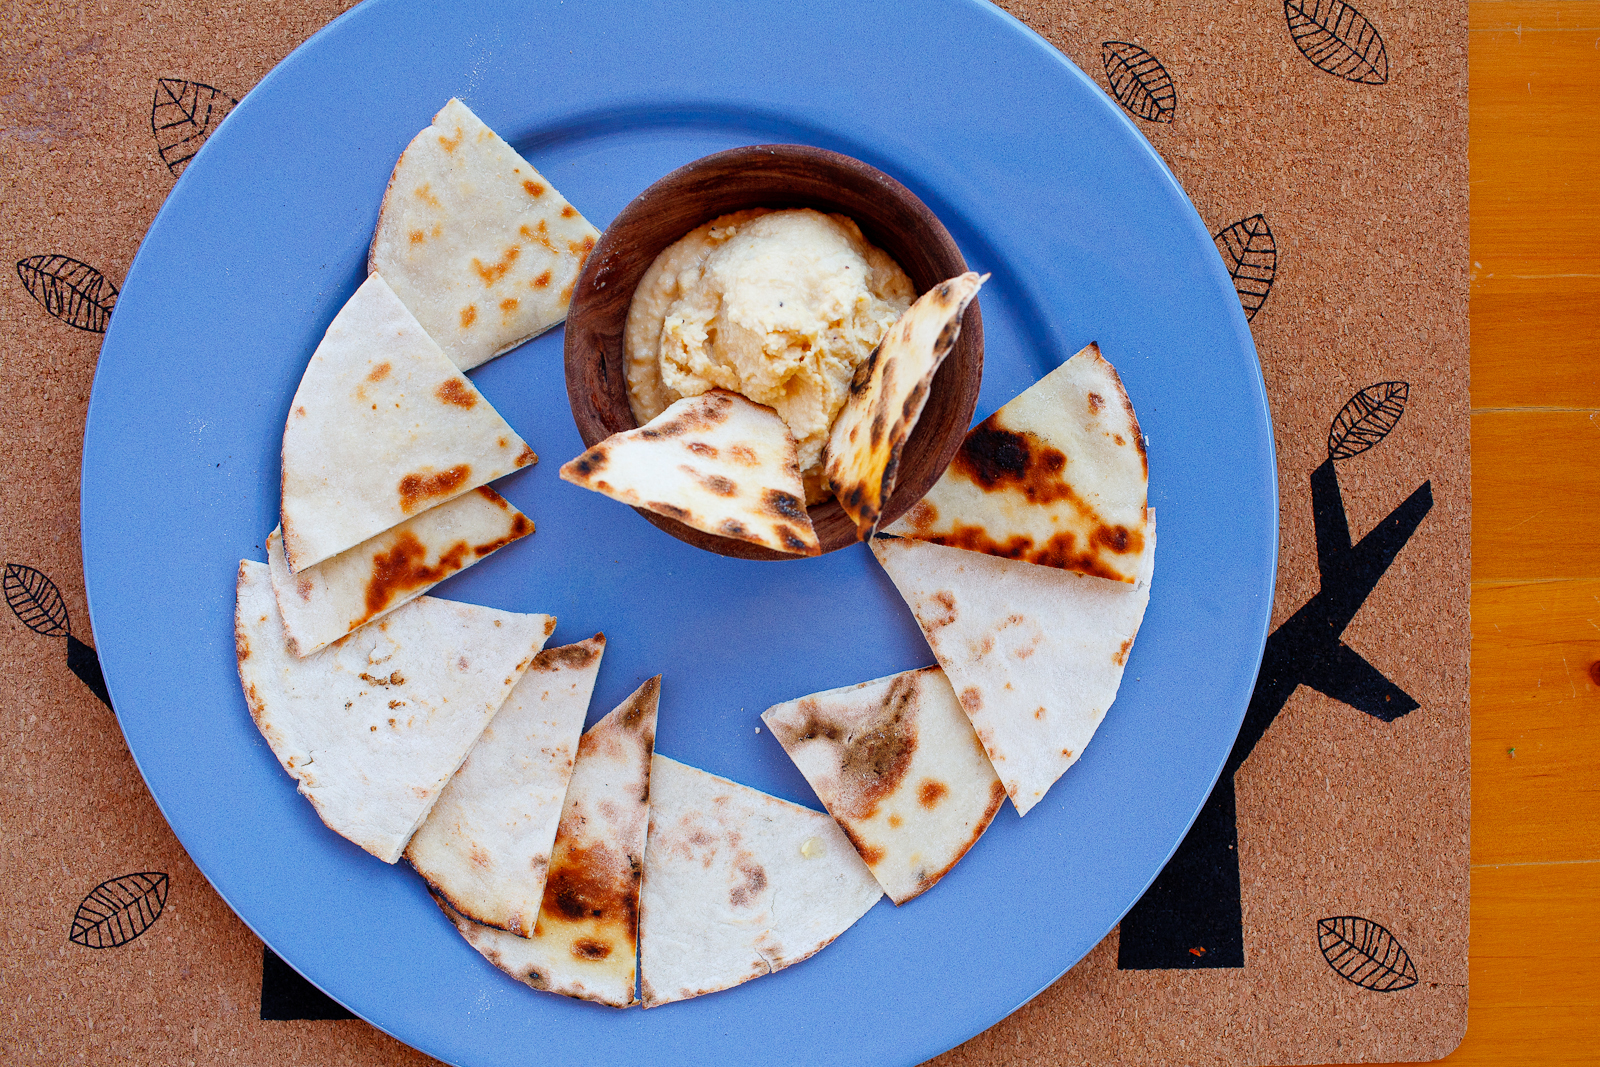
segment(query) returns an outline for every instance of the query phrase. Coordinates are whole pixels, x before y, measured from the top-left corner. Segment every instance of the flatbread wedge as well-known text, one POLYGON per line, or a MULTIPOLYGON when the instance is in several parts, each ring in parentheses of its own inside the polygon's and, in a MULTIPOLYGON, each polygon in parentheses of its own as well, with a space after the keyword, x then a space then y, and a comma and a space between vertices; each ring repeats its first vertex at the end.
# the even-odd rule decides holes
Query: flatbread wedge
POLYGON ((1019 814, 1025 815, 1082 753, 1113 702, 1148 601, 1154 562, 1155 522, 1150 515, 1149 547, 1136 585, 910 539, 874 538, 872 549, 913 612, 1019 814))
POLYGON ((836 823, 829 817, 656 754, 652 773, 650 827, 641 904, 641 991, 647 1008, 721 990, 800 962, 825 947, 871 908, 883 892, 836 823))
POLYGON ((564 320, 576 280, 600 233, 548 181, 458 99, 451 99, 400 155, 384 197, 369 255, 369 270, 385 275, 397 294, 457 367, 468 371, 564 320))
POLYGON ((895 905, 903 904, 931 888, 955 865, 987 828, 1007 795, 941 668, 929 667, 805 697, 769 708, 761 718, 799 768, 895 905))
POLYGON ((282 442, 282 533, 286 562, 293 572, 318 564, 424 511, 535 461, 535 454, 460 371, 449 362, 380 276, 370 276, 336 316, 308 364, 290 407, 282 442))
POLYGON ((289 650, 296 656, 305 656, 428 591, 434 585, 534 530, 531 520, 486 485, 423 512, 325 561, 292 574, 283 553, 281 527, 269 536, 267 548, 273 588, 288 637, 289 650))
POLYGON ((529 938, 534 933, 557 829, 579 745, 579 739, 605 646, 603 634, 583 642, 540 651, 482 735, 408 845, 405 856, 435 892, 472 920, 529 938))
POLYGON ((889 330, 869 357, 856 369, 845 404, 834 421, 824 455, 827 484, 864 539, 871 534, 895 484, 901 452, 922 411, 934 374, 957 340, 964 311, 988 276, 969 272, 940 283, 921 296, 889 330))
POLYGON ((236 653, 241 682, 252 717, 275 755, 329 827, 387 863, 393 863, 554 628, 549 615, 518 614, 423 596, 311 656, 298 658, 289 652, 266 564, 242 560, 237 576, 236 653))
POLYGON ((1139 423, 1118 374, 1091 343, 970 431, 946 472, 919 503, 884 532, 1131 583, 1138 579, 1147 546, 1146 529, 1148 462, 1139 423))
POLYGON ((529 938, 471 922, 440 900, 443 909, 470 944, 503 971, 534 988, 619 1007, 635 1004, 636 954, 639 928, 640 882, 644 861, 659 688, 659 675, 643 685, 583 735, 556 838, 537 922, 529 938))
POLYGON ((798 555, 819 555, 820 545, 805 506, 805 498, 793 435, 773 410, 730 391, 716 389, 677 401, 644 426, 610 436, 561 468, 560 476, 568 482, 671 518, 699 530, 798 555))

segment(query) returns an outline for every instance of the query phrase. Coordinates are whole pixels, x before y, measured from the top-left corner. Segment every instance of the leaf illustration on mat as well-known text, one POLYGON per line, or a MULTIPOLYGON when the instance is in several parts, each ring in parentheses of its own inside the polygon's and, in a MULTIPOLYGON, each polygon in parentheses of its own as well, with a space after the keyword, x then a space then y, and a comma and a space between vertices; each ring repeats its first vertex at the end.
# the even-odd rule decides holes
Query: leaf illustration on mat
POLYGON ((238 102, 211 86, 181 79, 160 78, 156 87, 151 113, 151 126, 161 158, 175 177, 179 176, 216 126, 238 102))
POLYGON ((9 562, 5 567, 3 586, 6 602, 17 617, 32 630, 44 636, 52 637, 70 634, 70 624, 67 607, 58 588, 51 579, 35 568, 9 562))
POLYGON ((1107 41, 1102 44, 1102 60, 1112 93, 1121 105, 1132 114, 1148 121, 1169 123, 1173 121, 1176 105, 1176 93, 1172 79, 1162 64, 1143 47, 1129 42, 1107 41))
POLYGON ((1342 0, 1284 0, 1284 11, 1294 43, 1310 62, 1321 70, 1352 82, 1379 85, 1388 82, 1388 63, 1384 42, 1378 31, 1361 12, 1342 0))
POLYGON ((52 315, 72 326, 86 331, 104 333, 118 295, 117 287, 107 280, 100 271, 76 259, 63 255, 38 255, 18 261, 16 267, 19 278, 32 296, 52 315))
POLYGON ((1330 459, 1346 459, 1366 451, 1384 439, 1395 427, 1402 415, 1409 395, 1409 384, 1401 381, 1387 381, 1368 386, 1353 396, 1341 409, 1330 427, 1328 438, 1328 454, 1330 459))
POLYGON ((1252 320, 1265 302, 1275 279, 1277 263, 1277 252, 1273 235, 1263 215, 1257 214, 1232 224, 1213 236, 1214 241, 1226 265, 1248 320, 1252 320))
POLYGON ((161 916, 167 897, 169 882, 168 875, 161 872, 138 872, 107 880, 94 888, 80 904, 73 918, 69 936, 70 942, 96 949, 120 947, 141 935, 161 916))
POLYGON ((1318 946, 1330 966, 1345 979, 1363 988, 1378 992, 1394 992, 1417 985, 1417 972, 1407 952, 1391 932, 1376 922, 1357 916, 1341 916, 1318 920, 1318 946))

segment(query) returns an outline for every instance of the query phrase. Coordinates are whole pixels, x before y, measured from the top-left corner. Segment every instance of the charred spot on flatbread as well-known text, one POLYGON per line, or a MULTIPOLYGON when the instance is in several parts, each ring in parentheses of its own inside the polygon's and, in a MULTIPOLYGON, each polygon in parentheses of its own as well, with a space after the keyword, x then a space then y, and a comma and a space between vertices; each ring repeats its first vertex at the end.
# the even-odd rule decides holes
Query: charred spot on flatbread
POLYGON ((461 463, 442 471, 419 471, 404 475, 397 484, 401 511, 407 514, 413 513, 430 501, 455 495, 471 476, 472 469, 469 464, 461 463))
POLYGON ((405 593, 434 584, 462 567, 470 548, 465 542, 457 542, 440 555, 437 563, 430 565, 425 562, 429 554, 427 548, 414 534, 407 532, 399 537, 391 548, 378 554, 373 561, 373 570, 365 591, 366 618, 374 617, 405 593))

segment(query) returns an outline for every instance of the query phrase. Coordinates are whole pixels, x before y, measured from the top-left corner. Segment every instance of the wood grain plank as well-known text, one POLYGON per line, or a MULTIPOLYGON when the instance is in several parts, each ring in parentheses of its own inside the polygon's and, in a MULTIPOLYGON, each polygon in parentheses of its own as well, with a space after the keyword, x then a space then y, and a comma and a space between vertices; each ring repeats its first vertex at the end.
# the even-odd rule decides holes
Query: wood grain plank
POLYGON ((1600 408, 1600 137, 1594 136, 1590 102, 1600 96, 1600 0, 1557 2, 1477 2, 1470 6, 1472 242, 1472 402, 1475 409, 1534 405, 1600 408))
POLYGON ((1454 1067, 1515 1064, 1593 1064, 1600 1044, 1600 925, 1594 922, 1594 902, 1600 898, 1600 862, 1536 866, 1486 866, 1473 868, 1471 957, 1470 964, 1471 1011, 1467 1035, 1460 1049, 1445 1061, 1454 1067))
POLYGON ((1600 278, 1588 279, 1544 279, 1538 291, 1520 291, 1498 283, 1476 287, 1471 296, 1472 362, 1471 403, 1475 409, 1533 406, 1583 408, 1600 408, 1600 278))
MULTIPOLYGON (((1600 82, 1600 30, 1558 30, 1552 26, 1542 33, 1528 28, 1470 33, 1470 81, 1472 240, 1475 285, 1482 286, 1501 279, 1517 282, 1552 275, 1600 275, 1600 139, 1593 135, 1593 116, 1583 102, 1594 100, 1600 82)), ((1600 15, 1600 3, 1585 6, 1600 15)))
POLYGON ((1600 455, 1600 411, 1543 411, 1479 412, 1472 418, 1473 484, 1473 578, 1475 582, 1600 577, 1600 455))
POLYGON ((1600 721, 1600 580, 1478 586, 1474 588, 1472 705, 1473 815, 1473 863, 1523 863, 1551 860, 1600 860, 1600 731, 1594 728, 1600 721))

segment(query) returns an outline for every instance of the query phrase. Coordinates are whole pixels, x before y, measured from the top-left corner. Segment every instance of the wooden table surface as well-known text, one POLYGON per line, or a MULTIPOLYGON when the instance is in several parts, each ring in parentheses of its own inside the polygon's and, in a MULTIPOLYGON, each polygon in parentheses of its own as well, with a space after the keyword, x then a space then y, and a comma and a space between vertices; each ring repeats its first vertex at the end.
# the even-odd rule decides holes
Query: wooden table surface
POLYGON ((1470 6, 1472 433, 1473 473, 1472 868, 1469 1027, 1448 1065, 1600 1063, 1600 1, 1475 0, 1470 6))

